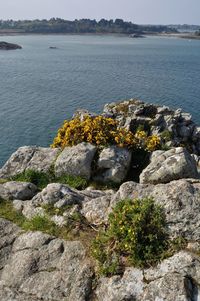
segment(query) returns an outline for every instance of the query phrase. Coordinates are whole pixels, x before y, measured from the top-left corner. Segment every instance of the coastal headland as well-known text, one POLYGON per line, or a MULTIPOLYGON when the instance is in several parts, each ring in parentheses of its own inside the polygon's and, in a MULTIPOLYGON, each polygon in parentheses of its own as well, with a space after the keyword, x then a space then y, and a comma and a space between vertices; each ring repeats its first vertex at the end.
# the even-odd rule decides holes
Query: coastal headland
POLYGON ((200 206, 199 198, 200 188, 200 126, 194 123, 190 114, 178 109, 174 110, 168 107, 145 103, 136 99, 106 104, 102 113, 98 114, 81 109, 75 112, 72 118, 64 121, 50 147, 30 146, 23 146, 16 150, 0 170, 0 300, 5 301, 11 300, 16 301, 123 301, 127 300, 146 301, 164 300, 168 301, 181 300, 199 300, 200 284, 200 206))

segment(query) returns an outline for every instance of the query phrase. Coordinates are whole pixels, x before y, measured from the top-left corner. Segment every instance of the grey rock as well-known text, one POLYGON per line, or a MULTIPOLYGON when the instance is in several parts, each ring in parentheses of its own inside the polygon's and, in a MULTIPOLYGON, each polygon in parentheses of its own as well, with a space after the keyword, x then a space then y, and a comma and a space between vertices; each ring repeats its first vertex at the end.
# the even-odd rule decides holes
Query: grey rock
POLYGON ((177 129, 178 134, 182 139, 183 137, 183 141, 187 141, 192 135, 194 129, 194 125, 187 125, 187 126, 183 124, 181 126, 180 124, 178 128, 177 129))
POLYGON ((100 278, 95 292, 96 300, 99 301, 123 301, 127 300, 146 301, 185 301, 192 300, 199 301, 199 291, 200 287, 199 276, 199 270, 200 258, 196 256, 183 251, 165 260, 160 264, 157 267, 144 270, 144 271, 133 268, 126 268, 126 269, 122 277, 118 276, 114 276, 110 278, 100 278))
POLYGON ((95 293, 97 297, 97 301, 115 301, 136 300, 140 300, 146 285, 143 280, 143 275, 142 270, 140 270, 132 268, 127 268, 124 273, 123 277, 118 276, 114 276, 110 278, 101 278, 98 285, 95 293))
POLYGON ((16 199, 21 200, 28 200, 32 198, 37 194, 38 190, 36 186, 34 184, 25 182, 20 182, 10 181, 12 182, 7 182, 3 184, 0 184, 0 198, 7 200, 12 200, 16 199))
POLYGON ((149 284, 143 296, 142 301, 175 301, 183 301, 194 300, 198 301, 198 288, 194 285, 193 284, 192 280, 188 277, 184 277, 180 275, 176 272, 172 274, 167 274, 165 275, 161 278, 154 281, 149 284))
POLYGON ((72 118, 75 119, 73 118, 78 118, 82 121, 83 121, 85 117, 89 116, 92 117, 96 117, 97 115, 98 114, 89 111, 85 109, 79 109, 74 112, 76 113, 74 113, 72 118))
POLYGON ((0 41, 0 50, 11 50, 22 49, 22 47, 20 45, 6 42, 2 41, 0 41))
POLYGON ((84 197, 82 193, 77 190, 71 188, 67 185, 56 183, 50 183, 52 184, 48 184, 46 188, 45 188, 39 193, 34 197, 32 201, 34 205, 43 205, 50 204, 54 205, 54 204, 62 202, 62 206, 66 205, 70 205, 78 203, 80 203, 80 201, 84 199, 84 197))
POLYGON ((97 175, 95 179, 100 181, 105 182, 121 183, 125 178, 127 174, 130 167, 132 154, 130 150, 124 148, 116 147, 118 146, 114 146, 110 147, 104 148, 100 154, 97 164, 97 175))
POLYGON ((0 178, 8 178, 16 175, 22 173, 27 170, 32 170, 46 173, 50 170, 60 151, 59 149, 45 148, 33 146, 23 146, 25 147, 21 147, 14 153, 11 156, 5 164, 0 170, 0 178))
POLYGON ((28 219, 31 219, 36 216, 44 216, 46 215, 45 210, 45 209, 39 206, 37 207, 33 204, 32 199, 31 201, 27 201, 23 202, 22 206, 22 211, 21 211, 24 216, 28 219))
POLYGON ((110 204, 111 198, 111 196, 107 195, 109 196, 105 196, 94 199, 89 201, 83 202, 82 206, 81 213, 88 221, 88 222, 92 224, 99 225, 107 221, 107 212, 110 204))
POLYGON ((159 106, 142 102, 137 100, 132 99, 128 101, 123 101, 119 103, 114 103, 105 105, 104 109, 104 113, 119 121, 119 125, 125 128, 134 132, 139 126, 143 125, 151 134, 155 134, 162 137, 162 131, 167 131, 172 132, 173 136, 171 140, 172 144, 169 146, 180 146, 183 142, 191 146, 194 152, 200 155, 200 140, 199 129, 192 120, 192 118, 190 114, 182 112, 182 109, 173 110, 168 107, 164 106, 159 106))
POLYGON ((195 141, 200 140, 200 127, 195 126, 192 136, 193 141, 195 141))
MULTIPOLYGON (((110 200, 112 195, 114 195, 114 191, 105 191, 95 190, 91 188, 80 191, 73 189, 67 185, 56 183, 50 184, 34 197, 32 200, 23 202, 21 210, 23 215, 27 218, 30 219, 37 215, 44 216, 45 214, 45 210, 42 205, 51 205, 57 208, 63 208, 69 205, 71 206, 66 210, 65 215, 67 217, 75 212, 79 212, 81 207, 85 208, 84 209, 84 215, 90 216, 91 210, 95 210, 92 215, 98 218, 99 214, 103 216, 103 211, 104 213, 109 204, 105 205, 104 201, 98 203, 98 199, 102 200, 106 199, 110 200), (87 215, 86 208, 90 211, 87 215), (95 208, 95 206, 97 203, 100 205, 95 208)), ((64 222, 63 218, 58 217, 54 217, 56 224, 62 223, 62 224, 66 223, 66 218, 64 222)), ((20 206, 19 201, 15 201, 15 206, 20 206)))
POLYGON ((188 151, 181 147, 178 147, 162 153, 159 152, 157 156, 154 154, 150 163, 142 172, 140 176, 140 183, 153 183, 151 184, 166 183, 175 180, 185 178, 198 178, 198 175, 196 163, 193 157, 189 153, 188 151))
POLYGON ((167 274, 171 274, 176 273, 180 274, 183 277, 189 277, 193 279, 194 281, 200 285, 200 260, 199 256, 197 256, 191 253, 184 251, 180 251, 171 257, 162 261, 157 267, 148 269, 144 271, 144 276, 147 281, 153 281, 157 279, 161 278, 167 274))
POLYGON ((1 239, 0 252, 0 260, 1 264, 0 277, 0 296, 2 301, 25 301, 23 300, 38 301, 42 300, 51 301, 63 301, 70 300, 83 301, 88 300, 92 287, 93 268, 86 256, 86 251, 81 243, 77 241, 71 241, 67 242, 39 232, 31 232, 20 234, 18 228, 11 223, 4 220, 0 219, 0 235, 1 239))
POLYGON ((24 201, 18 200, 13 200, 13 206, 16 211, 22 212, 23 208, 23 205, 24 201))
POLYGON ((55 166, 55 172, 57 176, 59 176, 67 174, 75 176, 80 176, 86 179, 90 179, 92 170, 91 167, 93 159, 97 149, 96 147, 88 143, 83 142, 75 146, 70 147, 66 147, 59 156, 56 161, 55 166))
POLYGON ((58 215, 54 215, 51 217, 51 221, 53 221, 57 226, 61 227, 65 225, 66 225, 66 218, 63 216, 58 215))
POLYGON ((15 225, 7 220, 0 218, 0 278, 2 269, 6 264, 8 260, 10 253, 12 249, 12 245, 16 238, 19 234, 20 232, 20 228, 15 225))
POLYGON ((171 109, 167 106, 165 106, 159 107, 161 106, 157 107, 157 113, 160 114, 168 114, 172 112, 172 110, 169 110, 171 109))
POLYGON ((167 184, 159 184, 155 185, 147 184, 140 184, 133 182, 129 182, 122 184, 119 190, 116 195, 112 198, 109 209, 106 214, 108 214, 116 204, 118 201, 125 199, 130 199, 150 197, 154 198, 156 203, 163 207, 166 215, 166 219, 169 233, 171 237, 178 237, 182 236, 189 240, 194 241, 198 241, 200 236, 200 204, 199 200, 200 190, 200 180, 186 179, 181 180, 173 181, 167 184))

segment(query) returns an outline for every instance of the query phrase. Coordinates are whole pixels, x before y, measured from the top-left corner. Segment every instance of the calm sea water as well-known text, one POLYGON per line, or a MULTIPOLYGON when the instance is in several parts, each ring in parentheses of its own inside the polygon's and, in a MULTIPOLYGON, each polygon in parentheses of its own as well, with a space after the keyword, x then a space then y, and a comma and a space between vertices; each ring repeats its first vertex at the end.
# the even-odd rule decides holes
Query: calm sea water
POLYGON ((52 141, 58 128, 66 118, 70 118, 74 111, 78 108, 85 108, 97 112, 101 111, 105 103, 135 97, 145 101, 168 105, 175 108, 180 107, 192 114, 196 122, 200 124, 200 41, 193 41, 171 38, 158 38, 154 37, 142 39, 132 39, 127 37, 55 35, 44 36, 40 35, 31 36, 8 36, 0 37, 0 40, 17 43, 23 46, 23 50, 9 51, 0 51, 0 167, 4 162, 20 145, 33 145, 48 146, 52 141), (48 46, 58 46, 57 50, 51 50, 48 46))

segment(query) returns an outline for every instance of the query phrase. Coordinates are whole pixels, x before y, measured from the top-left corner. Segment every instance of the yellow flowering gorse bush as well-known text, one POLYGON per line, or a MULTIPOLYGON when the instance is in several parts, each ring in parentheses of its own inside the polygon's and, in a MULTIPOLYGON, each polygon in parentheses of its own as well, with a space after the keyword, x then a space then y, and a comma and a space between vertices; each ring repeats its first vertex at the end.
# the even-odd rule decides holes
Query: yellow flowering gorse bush
POLYGON ((93 117, 86 115, 81 119, 77 117, 69 121, 65 120, 62 126, 58 131, 57 135, 54 140, 52 147, 59 147, 63 148, 67 146, 72 146, 82 142, 88 142, 94 144, 98 146, 113 145, 117 145, 120 147, 138 148, 142 148, 147 150, 152 151, 158 148, 160 144, 160 139, 156 136, 149 136, 143 131, 139 131, 135 134, 128 130, 124 128, 119 128, 116 120, 99 115, 100 116, 93 117))

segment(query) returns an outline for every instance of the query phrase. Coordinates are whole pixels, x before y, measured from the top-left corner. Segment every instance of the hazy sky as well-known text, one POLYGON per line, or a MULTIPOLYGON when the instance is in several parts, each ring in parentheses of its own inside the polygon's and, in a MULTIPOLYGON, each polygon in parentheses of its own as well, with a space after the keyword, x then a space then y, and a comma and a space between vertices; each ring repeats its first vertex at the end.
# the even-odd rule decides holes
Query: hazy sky
POLYGON ((109 19, 122 18, 126 20, 141 24, 165 24, 176 23, 200 24, 200 0, 0 0, 0 19, 33 19, 37 18, 41 19, 45 18, 58 17, 70 20, 82 18, 90 18, 99 20, 99 19, 104 18, 109 19))

